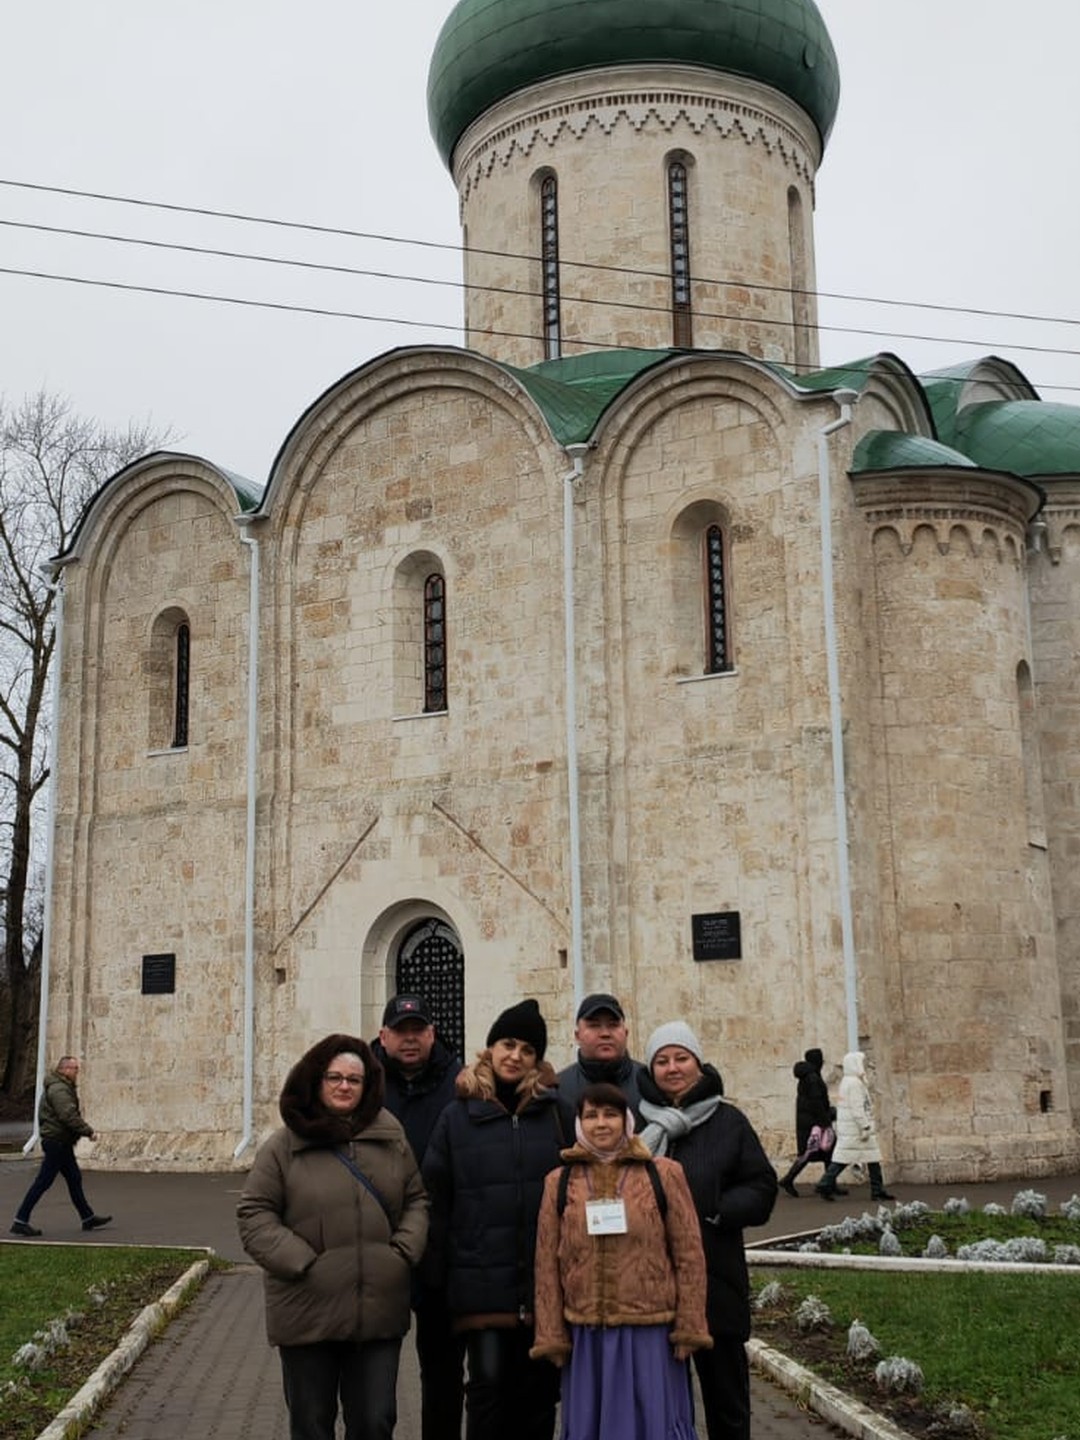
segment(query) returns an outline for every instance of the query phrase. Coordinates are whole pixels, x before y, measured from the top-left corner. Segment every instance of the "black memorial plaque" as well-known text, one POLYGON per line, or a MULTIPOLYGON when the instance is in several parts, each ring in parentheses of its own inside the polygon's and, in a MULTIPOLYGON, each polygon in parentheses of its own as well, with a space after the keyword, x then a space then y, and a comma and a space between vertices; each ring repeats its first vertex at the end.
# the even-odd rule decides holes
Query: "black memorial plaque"
POLYGON ((162 953, 142 956, 142 991, 143 995, 156 994, 175 994, 175 974, 176 956, 172 953, 162 953))
POLYGON ((741 928, 740 911, 695 914, 691 915, 692 929, 693 957, 695 961, 730 960, 741 959, 741 928))

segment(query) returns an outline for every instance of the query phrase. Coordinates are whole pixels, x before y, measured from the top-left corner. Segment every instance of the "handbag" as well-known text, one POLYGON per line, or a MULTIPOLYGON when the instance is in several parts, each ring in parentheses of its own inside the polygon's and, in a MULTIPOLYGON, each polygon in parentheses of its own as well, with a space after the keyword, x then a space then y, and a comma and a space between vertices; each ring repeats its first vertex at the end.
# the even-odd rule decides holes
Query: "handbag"
POLYGON ((810 1129, 806 1152, 806 1158, 811 1159, 818 1155, 831 1152, 835 1146, 836 1142, 835 1132, 832 1126, 823 1126, 815 1125, 810 1129))

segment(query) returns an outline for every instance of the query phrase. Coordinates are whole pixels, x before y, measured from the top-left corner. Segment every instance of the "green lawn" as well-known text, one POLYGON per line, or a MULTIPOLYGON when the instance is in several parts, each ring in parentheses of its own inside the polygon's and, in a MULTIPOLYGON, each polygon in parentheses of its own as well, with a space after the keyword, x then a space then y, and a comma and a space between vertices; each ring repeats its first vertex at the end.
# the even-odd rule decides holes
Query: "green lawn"
POLYGON ((4 1440, 32 1440, 83 1383, 122 1336, 138 1313, 164 1293, 190 1266, 203 1256, 203 1252, 104 1246, 5 1244, 0 1246, 0 1398, 4 1440), (42 1369, 32 1371, 13 1363, 13 1355, 51 1322, 73 1310, 83 1317, 68 1326, 71 1343, 52 1352, 42 1369), (90 1290, 105 1294, 105 1303, 94 1303, 90 1290))
POLYGON ((754 1272, 754 1292, 770 1281, 781 1280, 790 1297, 777 1312, 769 1308, 755 1313, 754 1335, 799 1358, 841 1388, 855 1391, 877 1409, 886 1409, 872 1379, 874 1360, 855 1365, 846 1359, 846 1332, 853 1318, 862 1321, 881 1344, 881 1358, 898 1354, 918 1363, 925 1376, 924 1402, 929 1409, 943 1401, 964 1403, 977 1414, 985 1435, 997 1440, 1080 1440, 1080 1275, 961 1272, 954 1274, 767 1268, 754 1272), (801 1299, 811 1294, 828 1304, 834 1323, 831 1343, 818 1336, 807 1341, 803 1357, 790 1314, 801 1299))

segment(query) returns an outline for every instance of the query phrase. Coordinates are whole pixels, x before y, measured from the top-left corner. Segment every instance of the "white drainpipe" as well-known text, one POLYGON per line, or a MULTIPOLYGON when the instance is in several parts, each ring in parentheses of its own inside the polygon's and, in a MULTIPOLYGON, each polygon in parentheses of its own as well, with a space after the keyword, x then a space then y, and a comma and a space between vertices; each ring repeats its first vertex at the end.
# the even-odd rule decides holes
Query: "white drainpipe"
POLYGON ((585 994, 585 982, 582 937, 582 902, 580 812, 577 739, 577 706, 574 553, 575 542, 573 509, 575 484, 584 474, 587 444, 574 444, 565 448, 574 468, 563 476, 565 671, 565 707, 569 824, 571 910, 571 948, 575 1014, 585 994))
POLYGON ((841 388, 832 395, 840 410, 839 417, 821 428, 818 435, 818 451, 822 582, 827 673, 829 700, 837 859, 842 943, 844 966, 847 1049, 853 1051, 859 1048, 856 956, 854 945, 843 733, 835 608, 831 498, 831 477, 828 441, 830 436, 851 423, 853 405, 858 399, 857 392, 841 388))
POLYGON ((244 930, 243 1077, 242 1134, 233 1154, 238 1159, 253 1141, 254 1038, 254 947, 256 816, 259 626, 259 544, 249 533, 249 517, 239 517, 238 521, 243 527, 240 538, 250 551, 247 744, 246 771, 246 839, 244 897, 245 907, 244 930))
MULTIPOLYGON (((51 693, 52 714, 48 750, 49 784, 46 824, 46 846, 43 909, 42 950, 39 999, 35 1097, 41 1096, 46 1070, 47 1036, 52 942, 52 904, 56 815, 57 769, 59 722, 60 673, 63 659, 63 631, 64 597, 63 571, 56 571, 52 587, 55 594, 54 623, 54 646, 52 660, 51 693)), ((36 1103, 33 1130, 23 1149, 23 1153, 29 1153, 39 1141, 39 1127, 36 1103)))

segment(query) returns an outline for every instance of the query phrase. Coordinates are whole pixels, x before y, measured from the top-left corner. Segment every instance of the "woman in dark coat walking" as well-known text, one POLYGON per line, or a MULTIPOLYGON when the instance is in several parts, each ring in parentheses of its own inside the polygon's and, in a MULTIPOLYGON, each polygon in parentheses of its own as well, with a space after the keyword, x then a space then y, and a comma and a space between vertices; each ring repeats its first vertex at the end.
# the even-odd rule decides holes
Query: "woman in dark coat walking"
POLYGON ((486 1049, 456 1078, 458 1098, 443 1110, 424 1157, 423 1174, 431 1198, 432 1230, 423 1272, 430 1284, 443 1285, 455 1328, 465 1334, 467 1355, 466 1440, 552 1440, 559 1375, 549 1361, 528 1358, 534 1339, 534 1264, 537 1222, 545 1175, 560 1163, 560 1152, 574 1137, 574 1114, 558 1100, 555 1071, 544 1061, 547 1033, 536 1001, 528 999, 502 1013, 488 1032, 486 1049))
POLYGON ((703 1063, 701 1044, 688 1024, 676 1021, 657 1027, 646 1045, 646 1065, 640 1076, 641 1112, 646 1124, 642 1138, 653 1154, 669 1156, 682 1164, 700 1220, 707 1272, 707 1320, 714 1348, 693 1353, 701 1389, 709 1440, 750 1440, 750 1388, 745 1343, 750 1334, 749 1277, 744 1253, 743 1228, 767 1222, 777 1195, 777 1177, 750 1122, 742 1112, 722 1099, 722 1080, 713 1066, 703 1063))
POLYGON ((794 1180, 809 1163, 829 1164, 833 1146, 810 1148, 811 1131, 816 1127, 822 1132, 832 1132, 834 1112, 823 1076, 824 1055, 820 1048, 810 1048, 804 1054, 804 1059, 794 1064, 793 1071, 797 1081, 796 1119, 797 1158, 778 1183, 791 1198, 800 1198, 794 1180))

